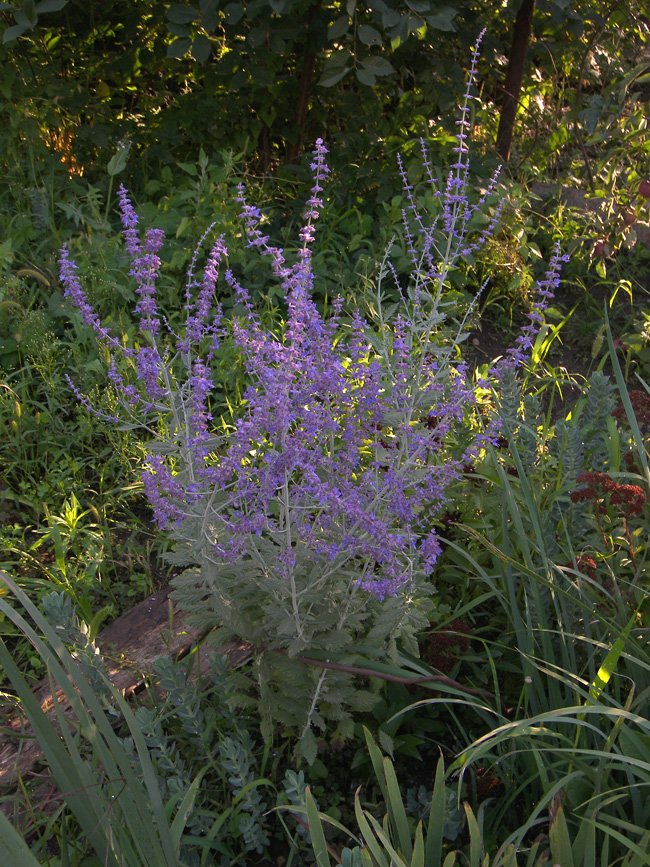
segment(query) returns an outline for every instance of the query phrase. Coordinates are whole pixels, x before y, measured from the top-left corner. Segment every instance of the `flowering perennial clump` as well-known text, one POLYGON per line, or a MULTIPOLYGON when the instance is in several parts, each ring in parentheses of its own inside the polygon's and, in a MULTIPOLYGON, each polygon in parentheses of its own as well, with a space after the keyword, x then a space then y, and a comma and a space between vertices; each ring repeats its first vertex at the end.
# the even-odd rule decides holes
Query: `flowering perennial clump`
MULTIPOLYGON (((200 625, 222 624, 227 634, 239 636, 276 655, 274 664, 259 662, 258 687, 271 705, 275 672, 309 650, 309 657, 350 653, 362 637, 380 646, 410 639, 426 622, 426 599, 433 592, 428 579, 441 549, 433 524, 446 505, 446 491, 481 447, 481 434, 459 437, 476 397, 464 363, 452 362, 452 348, 440 337, 441 302, 450 271, 489 238, 500 216, 499 204, 484 229, 472 235, 469 222, 497 188, 497 173, 477 203, 470 204, 468 191, 467 116, 477 58, 476 47, 459 125, 457 158, 442 189, 438 189, 424 144, 423 163, 440 204, 438 218, 426 224, 400 162, 408 207, 403 216, 414 275, 391 319, 385 319, 381 286, 392 270, 385 262, 378 278, 376 320, 369 324, 359 308, 345 315, 343 299, 335 299, 330 317, 324 319, 312 299, 315 279, 311 248, 323 202, 327 147, 318 139, 311 168, 314 182, 304 215, 297 255, 291 257, 262 234, 260 211, 248 203, 243 187, 237 193, 249 249, 261 256, 283 289, 285 322, 275 330, 265 327, 248 291, 230 269, 224 237, 214 242, 199 280, 197 249, 187 276, 184 333, 174 334, 157 307, 156 282, 161 269, 162 232, 149 229, 141 242, 136 214, 123 186, 119 194, 123 230, 137 288, 141 346, 126 347, 104 328, 85 294, 67 249, 61 250, 60 273, 65 292, 112 355, 108 374, 122 409, 110 418, 142 426, 151 437, 142 479, 158 527, 170 530, 184 549, 179 559, 196 567, 177 580, 177 597, 200 625), (247 374, 243 399, 225 433, 216 429, 210 408, 218 398, 210 364, 226 342, 237 349, 247 374), (229 289, 236 305, 228 321, 215 298, 220 279, 229 289)), ((344 735, 347 717, 341 705, 361 706, 358 692, 342 687, 342 675, 325 670, 305 675, 302 694, 293 681, 294 711, 265 708, 285 724, 300 724, 305 739, 314 724, 323 728, 322 708, 328 705, 344 735)), ((557 252, 543 282, 531 323, 503 364, 512 370, 524 362, 552 288, 557 282, 561 258, 557 252)), ((89 411, 99 412, 80 394, 89 411)))
POLYGON ((646 503, 646 494, 640 486, 629 484, 621 484, 617 482, 607 473, 599 472, 583 472, 577 478, 577 482, 585 487, 572 491, 570 498, 573 503, 589 502, 593 503, 598 526, 607 547, 614 544, 603 528, 601 516, 607 516, 612 508, 624 518, 624 533, 629 546, 630 555, 632 562, 636 567, 634 546, 630 526, 630 520, 635 516, 639 516, 643 513, 646 503))

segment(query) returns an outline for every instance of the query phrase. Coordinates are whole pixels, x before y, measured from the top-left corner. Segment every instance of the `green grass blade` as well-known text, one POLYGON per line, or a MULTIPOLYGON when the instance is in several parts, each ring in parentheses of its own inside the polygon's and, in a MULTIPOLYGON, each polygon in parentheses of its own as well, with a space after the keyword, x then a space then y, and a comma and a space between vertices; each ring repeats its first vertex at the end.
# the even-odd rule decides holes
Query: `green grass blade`
POLYGON ((574 867, 573 852, 571 842, 564 812, 558 792, 556 804, 552 805, 552 818, 550 824, 549 833, 552 857, 555 863, 561 864, 564 867, 574 867))
POLYGON ((376 744, 369 730, 364 725, 363 729, 366 742, 373 767, 374 772, 385 802, 388 806, 388 791, 384 772, 383 761, 383 757, 380 750, 376 744))
POLYGON ((422 828, 422 822, 419 821, 416 830, 410 867, 425 867, 425 853, 424 840, 422 828))
POLYGON ((482 845, 481 833, 475 816, 469 804, 465 803, 464 805, 470 837, 470 848, 469 861, 470 867, 480 867, 481 863, 482 845))
POLYGON ((180 844, 182 835, 190 812, 195 802, 199 787, 205 773, 207 769, 203 769, 192 781, 179 806, 175 817, 170 828, 170 836, 177 855, 180 850, 180 844))
MULTIPOLYGON (((630 859, 632 854, 636 856, 636 865, 650 865, 650 852, 648 848, 649 837, 647 832, 643 835, 639 845, 616 829, 597 821, 593 821, 596 827, 625 846, 630 859)), ((608 862, 602 861, 600 863, 610 863, 608 862)), ((638 829, 641 831, 646 829, 638 829)))
POLYGON ((637 620, 637 613, 635 612, 628 622, 621 636, 616 639, 612 645, 603 662, 590 689, 590 695, 592 699, 598 700, 602 691, 608 683, 612 675, 615 671, 619 660, 631 631, 637 620))
POLYGON ((427 867, 439 867, 442 855, 442 848, 445 817, 445 779, 444 760, 442 756, 438 760, 436 771, 426 838, 425 860, 427 867))
POLYGON ((646 831, 639 843, 639 849, 642 854, 637 851, 631 850, 625 859, 622 863, 622 867, 641 867, 650 863, 648 859, 648 852, 650 852, 650 831, 646 831))
POLYGON ((331 864, 320 816, 308 785, 305 789, 306 807, 312 846, 316 860, 317 867, 331 867, 331 864))
POLYGON ((392 829, 404 859, 409 862, 412 857, 412 841, 408 821, 393 764, 390 759, 384 758, 383 765, 387 785, 388 799, 387 808, 392 829))
POLYGON ((14 865, 14 867, 39 867, 39 862, 35 857, 19 833, 14 828, 2 811, 0 811, 0 851, 2 852, 3 864, 10 865, 14 865))
POLYGON ((390 867, 409 867, 394 846, 387 831, 387 828, 383 828, 375 818, 370 814, 364 811, 362 817, 364 822, 362 832, 366 839, 368 834, 372 834, 376 835, 376 841, 378 846, 384 849, 378 848, 378 851, 384 859, 389 855, 390 861, 390 867))
POLYGON ((370 852, 377 866, 378 867, 391 867, 391 866, 368 821, 365 816, 360 804, 358 789, 355 798, 355 813, 358 825, 365 844, 367 848, 370 852))

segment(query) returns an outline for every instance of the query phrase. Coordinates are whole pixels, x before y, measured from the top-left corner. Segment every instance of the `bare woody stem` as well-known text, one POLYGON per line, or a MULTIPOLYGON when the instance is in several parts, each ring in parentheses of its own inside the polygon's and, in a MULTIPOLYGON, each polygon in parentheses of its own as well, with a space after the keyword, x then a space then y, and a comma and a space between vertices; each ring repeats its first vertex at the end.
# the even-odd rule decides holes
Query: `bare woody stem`
MULTIPOLYGON (((467 694, 480 696, 491 699, 496 699, 495 695, 489 691, 478 688, 471 688, 443 675, 436 675, 416 677, 407 677, 380 672, 370 669, 355 666, 336 663, 300 656, 294 656, 295 660, 311 666, 347 673, 356 676, 374 677, 385 681, 407 685, 417 685, 425 683, 440 683, 457 689, 467 694)), ((254 648, 259 651, 269 650, 286 655, 286 651, 280 648, 269 648, 267 643, 263 643, 254 648)))

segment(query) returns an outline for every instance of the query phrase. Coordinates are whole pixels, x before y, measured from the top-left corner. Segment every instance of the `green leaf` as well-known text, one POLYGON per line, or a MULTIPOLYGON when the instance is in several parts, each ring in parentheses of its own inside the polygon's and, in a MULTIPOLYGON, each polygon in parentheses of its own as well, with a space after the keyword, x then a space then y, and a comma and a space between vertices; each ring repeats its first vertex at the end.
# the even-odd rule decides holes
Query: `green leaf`
POLYGON ((337 83, 349 72, 352 67, 350 63, 351 57, 350 52, 345 49, 341 49, 334 54, 325 63, 321 77, 318 83, 320 86, 329 87, 337 83))
POLYGON ((349 29, 350 23, 350 19, 348 15, 343 15, 330 25, 327 32, 327 38, 331 41, 338 39, 346 33, 349 29))
POLYGON ((230 86, 233 92, 237 91, 246 83, 247 79, 247 75, 244 70, 240 70, 231 78, 230 86))
POLYGON ((270 87, 274 82, 274 78, 264 66, 256 65, 251 70, 251 75, 254 81, 261 87, 270 87))
POLYGON ((390 862, 386 855, 383 847, 379 843, 361 806, 359 799, 359 789, 355 795, 355 813, 358 825, 365 843, 376 863, 380 867, 390 867, 390 862))
POLYGON ((8 265, 13 261, 14 257, 12 248, 13 244, 12 238, 9 237, 0 244, 0 264, 4 265, 8 265))
POLYGON ((381 752, 377 746, 369 730, 363 725, 364 735, 376 778, 381 790, 385 802, 388 798, 388 792, 384 773, 383 762, 383 758, 381 752))
POLYGON ((212 33, 216 28, 219 23, 220 17, 218 8, 213 8, 208 9, 202 13, 200 24, 208 33, 212 33))
MULTIPOLYGON (((198 176, 198 169, 194 163, 184 162, 178 162, 177 165, 183 171, 190 175, 192 177, 198 176)), ((185 215, 182 219, 181 223, 186 227, 187 224, 182 222, 189 220, 185 215)), ((182 233, 177 232, 176 237, 181 237, 182 233)))
POLYGON ((245 10, 242 3, 230 3, 223 9, 226 21, 229 26, 234 26, 240 22, 244 16, 245 10))
POLYGON ((382 13, 382 24, 385 29, 393 28, 400 23, 402 19, 400 14, 396 10, 388 9, 382 13))
POLYGON ((394 749, 394 743, 393 739, 389 736, 387 732, 380 728, 378 732, 379 740, 382 747, 389 756, 393 759, 394 749))
POLYGON ((287 4, 288 0, 269 0, 269 4, 274 12, 277 14, 281 14, 285 11, 287 4))
POLYGON ((17 8, 14 12, 14 18, 18 24, 24 24, 32 28, 37 24, 38 17, 34 0, 23 0, 22 8, 17 8))
POLYGON ((299 744, 299 750, 309 765, 313 764, 316 758, 317 752, 317 745, 315 736, 312 729, 310 727, 302 738, 299 744))
POLYGON ((180 4, 173 4, 167 11, 166 16, 169 21, 175 24, 182 25, 186 25, 192 23, 197 19, 198 15, 197 11, 193 8, 189 6, 180 4))
POLYGON ((396 71, 389 61, 382 57, 370 57, 362 60, 362 67, 371 72, 376 76, 383 76, 392 74, 396 71))
POLYGON ((5 30, 3 36, 3 44, 6 44, 18 38, 28 29, 28 25, 13 25, 5 30))
POLYGON ((420 15, 425 14, 430 11, 431 7, 429 0, 406 0, 406 5, 417 14, 420 15))
POLYGON ((170 57, 180 59, 191 49, 192 41, 190 38, 177 38, 167 47, 167 56, 170 57))
POLYGON ((475 816, 469 804, 465 802, 464 806, 470 837, 470 854, 469 861, 470 867, 480 867, 481 861, 481 856, 482 842, 480 829, 475 816))
POLYGON ((458 11, 447 7, 438 13, 433 15, 427 15, 426 20, 427 24, 434 29, 442 31, 454 31, 457 29, 452 22, 458 11))
POLYGON ((391 46, 394 50, 408 38, 409 33, 407 16, 400 16, 399 19, 390 31, 391 46))
POLYGON ((263 27, 255 27, 247 34, 246 40, 252 48, 256 48, 264 44, 265 44, 267 36, 267 29, 263 27))
POLYGON ((67 5, 68 0, 41 0, 36 6, 36 11, 38 15, 59 11, 67 5))
POLYGON ((199 787, 204 775, 208 769, 207 767, 202 769, 194 779, 185 793, 182 802, 179 806, 177 812, 170 829, 170 834, 173 846, 177 852, 180 849, 181 837, 187 821, 190 812, 195 802, 199 787))
POLYGON ((366 45, 382 45, 382 38, 380 33, 374 28, 368 25, 361 25, 358 29, 359 40, 366 45))
POLYGON ((211 52, 211 45, 209 39, 204 35, 200 34, 194 38, 191 50, 191 54, 198 63, 203 64, 209 59, 211 52))
POLYGON ((271 34, 269 41, 269 48, 273 53, 281 56, 286 53, 286 42, 280 35, 276 34, 271 34))
POLYGON ((166 24, 166 28, 169 33, 176 37, 182 38, 186 38, 190 36, 190 31, 188 27, 168 22, 166 24))
POLYGON ((370 86, 375 86, 376 80, 374 73, 366 69, 362 68, 358 68, 355 72, 357 78, 359 82, 365 85, 370 86))
POLYGON ((123 171, 127 164, 129 149, 128 147, 121 147, 111 158, 107 166, 107 172, 110 177, 113 177, 123 171))

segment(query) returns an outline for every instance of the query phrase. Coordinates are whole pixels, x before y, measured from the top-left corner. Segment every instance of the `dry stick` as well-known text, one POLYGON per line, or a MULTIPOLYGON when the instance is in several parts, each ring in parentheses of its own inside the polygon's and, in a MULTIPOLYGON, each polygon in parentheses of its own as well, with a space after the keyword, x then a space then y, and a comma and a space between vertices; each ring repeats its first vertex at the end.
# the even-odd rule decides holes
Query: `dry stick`
MULTIPOLYGON (((478 695, 492 699, 497 699, 494 694, 486 690, 467 687, 452 679, 442 675, 435 675, 410 678, 378 672, 370 669, 319 660, 301 656, 291 657, 303 663, 317 667, 333 670, 360 676, 373 677, 395 683, 414 685, 437 682, 453 687, 471 695, 478 695)), ((269 648, 267 643, 263 643, 255 649, 260 650, 270 649, 278 653, 286 654, 285 650, 278 648, 269 648)))

